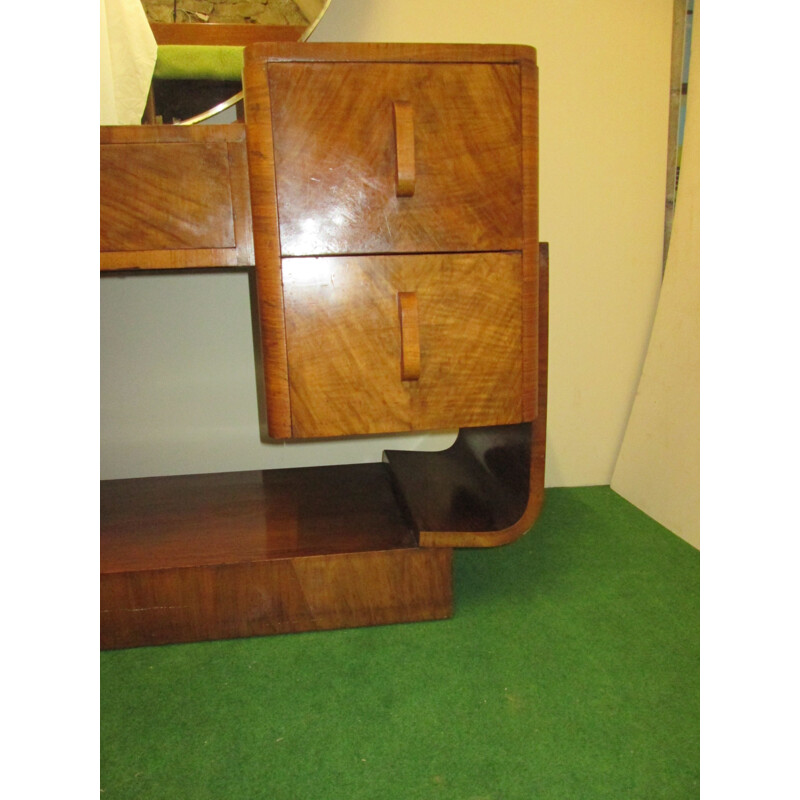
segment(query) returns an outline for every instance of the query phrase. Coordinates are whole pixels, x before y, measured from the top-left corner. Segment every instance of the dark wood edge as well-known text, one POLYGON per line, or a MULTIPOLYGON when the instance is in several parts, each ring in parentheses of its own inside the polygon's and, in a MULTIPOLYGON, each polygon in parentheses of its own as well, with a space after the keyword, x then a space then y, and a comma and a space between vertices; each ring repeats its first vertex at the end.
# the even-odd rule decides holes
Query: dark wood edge
POLYGON ((151 22, 150 27, 158 45, 244 46, 257 42, 298 42, 304 35, 308 26, 208 23, 159 23, 151 22))

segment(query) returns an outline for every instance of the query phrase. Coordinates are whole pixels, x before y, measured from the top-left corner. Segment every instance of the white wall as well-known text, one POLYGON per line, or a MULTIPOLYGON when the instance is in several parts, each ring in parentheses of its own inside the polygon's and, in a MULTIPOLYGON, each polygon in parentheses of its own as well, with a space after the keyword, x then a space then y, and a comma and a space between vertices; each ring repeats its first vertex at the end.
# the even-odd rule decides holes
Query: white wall
MULTIPOLYGON (((371 41, 521 43, 537 47, 540 74, 540 232, 551 247, 551 340, 547 486, 609 484, 643 363, 661 277, 672 11, 672 0, 504 0, 473 8, 459 0, 334 0, 309 41, 371 41)), ((102 477, 110 477, 355 461, 377 460, 388 439, 358 439, 344 443, 264 444, 259 441, 249 329, 247 277, 243 274, 106 278, 102 280, 102 477)), ((415 436, 388 446, 439 448, 452 439, 451 434, 430 438, 415 436)))
POLYGON ((664 279, 648 351, 636 398, 611 483, 612 488, 642 510, 699 549, 700 541, 700 209, 699 54, 700 50, 699 7, 695 4, 685 135, 675 216, 664 279))

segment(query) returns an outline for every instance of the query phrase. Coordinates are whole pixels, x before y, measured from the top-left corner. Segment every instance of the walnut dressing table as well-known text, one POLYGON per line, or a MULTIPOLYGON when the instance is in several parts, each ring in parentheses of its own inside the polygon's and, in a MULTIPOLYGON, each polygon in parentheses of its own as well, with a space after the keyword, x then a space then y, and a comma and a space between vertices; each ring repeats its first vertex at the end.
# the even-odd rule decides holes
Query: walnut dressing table
POLYGON ((245 125, 101 127, 101 271, 247 269, 253 274, 257 358, 266 436, 289 440, 437 429, 460 429, 454 445, 441 452, 386 451, 382 463, 101 481, 101 647, 114 648, 448 618, 452 614, 451 549, 502 545, 525 533, 537 518, 543 497, 547 370, 547 248, 537 240, 537 73, 534 49, 507 45, 255 44, 245 50, 245 125))

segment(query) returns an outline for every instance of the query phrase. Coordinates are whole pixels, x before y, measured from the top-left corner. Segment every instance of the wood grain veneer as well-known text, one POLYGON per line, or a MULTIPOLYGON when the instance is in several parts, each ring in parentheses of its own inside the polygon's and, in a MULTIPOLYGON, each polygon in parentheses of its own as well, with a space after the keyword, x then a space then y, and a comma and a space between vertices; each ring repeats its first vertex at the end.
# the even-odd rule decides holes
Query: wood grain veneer
POLYGON ((451 551, 419 550, 410 527, 397 506, 387 468, 380 464, 339 467, 229 473, 101 482, 101 645, 104 649, 444 618, 452 615, 451 551))
POLYGON ((475 253, 292 259, 285 259, 283 270, 292 417, 292 437, 301 438, 522 422, 521 321, 521 261, 518 253, 475 253), (416 293, 420 359, 418 380, 402 380, 401 326, 397 308, 397 292, 416 293))
POLYGON ((125 126, 101 128, 100 169, 100 261, 101 271, 231 267, 251 267, 255 264, 250 206, 249 182, 243 125, 184 128, 169 126, 125 126))
MULTIPOLYGON (((404 252, 436 252, 520 250, 522 241, 522 182, 519 71, 515 65, 475 64, 269 63, 267 68, 270 90, 281 245, 283 256, 404 252), (397 160, 394 103, 402 100, 413 113, 414 190, 408 185, 397 195, 397 160)), ((401 147, 410 122, 401 119, 401 147)))
POLYGON ((245 104, 249 135, 252 205, 265 208, 264 220, 256 222, 256 267, 264 345, 277 363, 264 363, 271 437, 311 437, 519 423, 537 414, 537 283, 538 279, 536 63, 533 48, 508 46, 340 44, 254 44, 245 51, 245 104), (405 356, 394 308, 396 293, 418 291, 405 278, 419 258, 443 255, 443 261, 427 261, 431 284, 442 283, 437 299, 419 294, 420 378, 412 385, 402 380, 405 356), (493 272, 508 277, 504 263, 513 254, 519 260, 515 276, 495 292, 493 272), (474 253, 473 267, 461 271, 459 287, 445 263, 454 263, 474 253), (314 282, 327 270, 337 274, 332 286, 314 282), (453 333, 437 341, 431 332, 449 327, 453 333), (321 255, 341 257, 347 262, 308 260, 321 255), (403 259, 386 262, 391 253, 403 259))
POLYGON ((374 551, 230 564, 112 574, 101 578, 101 649, 110 649, 189 642, 444 619, 452 616, 451 550, 408 549, 393 551, 374 551))

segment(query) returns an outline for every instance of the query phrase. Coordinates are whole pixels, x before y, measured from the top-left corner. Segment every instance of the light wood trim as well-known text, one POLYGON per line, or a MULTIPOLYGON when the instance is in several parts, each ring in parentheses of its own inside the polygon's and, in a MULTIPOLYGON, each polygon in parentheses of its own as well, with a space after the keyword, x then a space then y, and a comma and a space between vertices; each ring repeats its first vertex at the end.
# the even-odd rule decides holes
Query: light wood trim
POLYGON ((236 248, 218 248, 214 249, 166 250, 133 251, 129 252, 119 251, 100 252, 100 272, 128 271, 132 270, 143 271, 212 269, 227 268, 238 268, 242 266, 236 248))
POLYGON ((401 337, 401 380, 406 381, 415 381, 419 379, 421 368, 418 305, 416 292, 399 292, 398 297, 401 337))
POLYGON ((537 358, 538 350, 539 253, 538 202, 538 71, 535 61, 524 59, 520 63, 522 121, 523 215, 522 310, 523 318, 522 323, 523 419, 532 420, 537 416, 538 402, 537 358))
POLYGON ((286 334, 280 252, 269 86, 264 64, 245 63, 244 74, 247 145, 250 176, 250 191, 253 229, 260 231, 254 242, 258 303, 257 314, 262 351, 259 355, 260 379, 264 381, 268 435, 274 438, 290 438, 292 433, 286 334))
POLYGON ((414 195, 416 178, 415 169, 414 124, 413 108, 409 102, 397 101, 393 103, 396 158, 396 196, 401 197, 410 197, 414 195))
POLYGON ((216 142, 244 142, 246 134, 244 126, 235 124, 223 124, 188 127, 168 125, 148 126, 100 126, 100 144, 156 143, 185 142, 207 143, 216 142))
POLYGON ((516 63, 526 60, 536 63, 536 48, 522 45, 430 44, 360 43, 305 42, 301 43, 279 42, 260 42, 251 45, 245 49, 245 62, 282 61, 366 62, 373 61, 385 63, 397 62, 464 63, 516 63))
POLYGON ((256 42, 273 42, 277 41, 298 42, 305 33, 307 26, 245 24, 197 23, 159 23, 151 22, 150 26, 157 43, 162 45, 246 46, 256 42))

